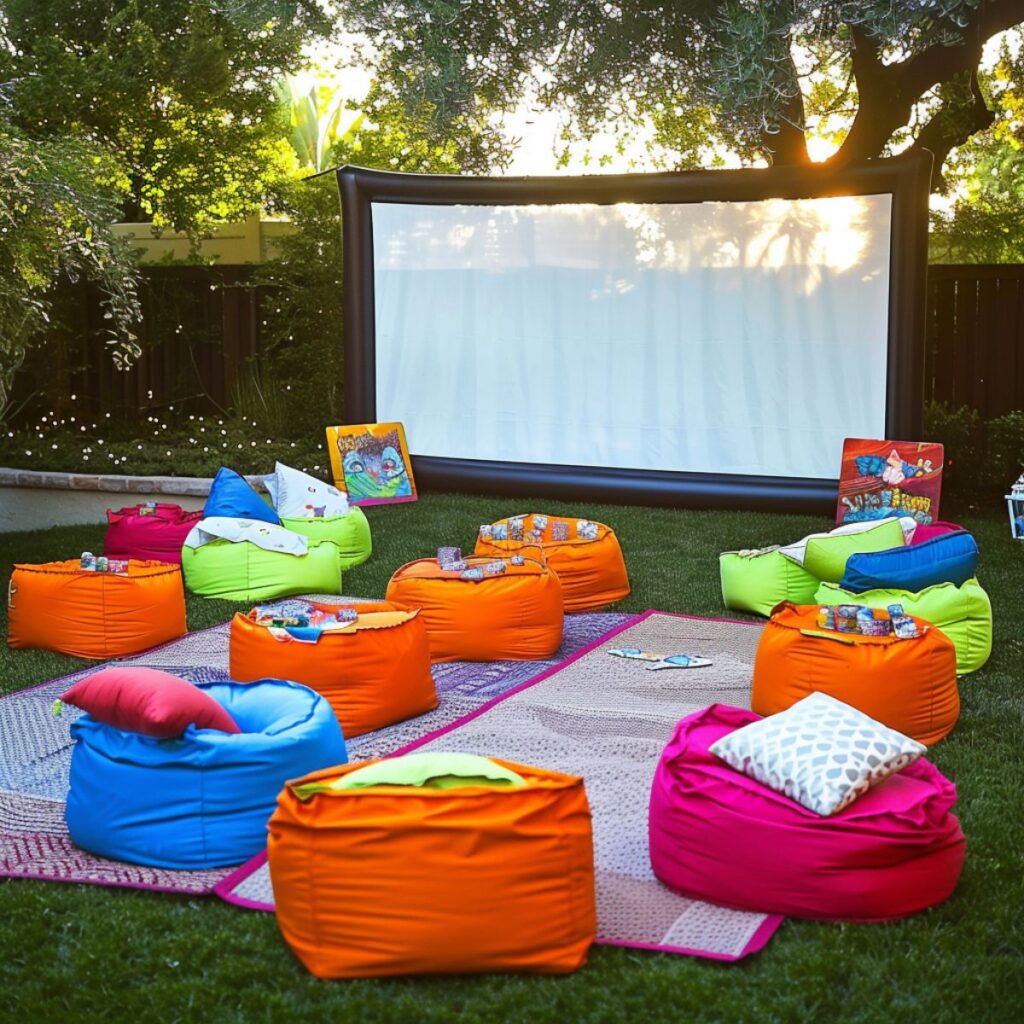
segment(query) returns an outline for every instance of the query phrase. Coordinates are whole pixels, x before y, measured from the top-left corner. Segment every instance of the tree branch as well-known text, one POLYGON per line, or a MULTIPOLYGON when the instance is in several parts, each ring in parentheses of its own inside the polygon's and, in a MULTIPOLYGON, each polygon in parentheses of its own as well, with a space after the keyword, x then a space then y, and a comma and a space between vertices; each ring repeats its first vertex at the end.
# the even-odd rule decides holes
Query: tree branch
MULTIPOLYGON (((882 64, 879 40, 871 35, 859 24, 848 24, 854 45, 852 64, 858 88, 859 106, 849 133, 840 150, 829 160, 829 164, 838 165, 879 156, 893 134, 908 123, 914 106, 928 90, 964 72, 976 72, 984 42, 993 35, 1024 21, 1024 6, 1020 0, 989 0, 980 4, 963 32, 962 41, 952 46, 935 43, 903 61, 888 65, 882 64)), ((937 123, 930 136, 933 143, 941 149, 944 140, 937 123)), ((979 108, 973 115, 980 124, 984 117, 979 108)), ((972 106, 985 106, 980 97, 972 106)), ((943 156, 958 142, 953 142, 944 151, 943 156)))
POLYGON ((807 149, 805 132, 806 112, 797 70, 787 38, 784 55, 779 62, 786 80, 787 94, 780 115, 778 124, 765 126, 761 131, 760 144, 772 165, 801 165, 810 163, 810 157, 807 149))
POLYGON ((976 70, 970 73, 969 98, 962 95, 954 99, 945 100, 923 127, 909 150, 913 152, 928 150, 934 155, 932 186, 933 191, 941 189, 943 182, 941 169, 950 151, 965 142, 975 133, 987 129, 995 120, 995 113, 988 107, 979 85, 976 70))

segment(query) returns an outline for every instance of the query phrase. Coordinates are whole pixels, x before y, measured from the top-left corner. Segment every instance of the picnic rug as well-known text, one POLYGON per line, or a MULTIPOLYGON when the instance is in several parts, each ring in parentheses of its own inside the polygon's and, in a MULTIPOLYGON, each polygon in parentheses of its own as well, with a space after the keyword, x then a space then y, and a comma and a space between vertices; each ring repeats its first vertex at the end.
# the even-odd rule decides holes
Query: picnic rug
MULTIPOLYGON (((71 842, 63 819, 72 745, 69 726, 81 712, 68 705, 58 718, 51 713, 54 702, 77 680, 105 666, 97 663, 68 675, 0 698, 0 876, 145 889, 192 895, 210 894, 235 868, 183 871, 145 867, 101 858, 79 849, 71 842)), ((385 755, 445 726, 586 647, 603 634, 636 617, 630 615, 605 613, 566 616, 562 648, 548 661, 437 664, 432 668, 440 706, 426 715, 347 741, 351 761, 385 755)), ((199 683, 228 678, 229 622, 187 635, 132 658, 120 659, 115 664, 157 668, 199 683)), ((338 603, 363 599, 309 594, 309 598, 338 603)))
MULTIPOLYGON (((722 960, 738 960, 764 947, 783 918, 729 909, 679 896, 657 881, 650 866, 647 826, 648 797, 658 760, 678 720, 715 702, 748 707, 753 661, 763 626, 759 624, 688 617, 650 611, 592 640, 565 660, 469 712, 464 717, 431 730, 392 751, 432 750, 459 751, 501 758, 583 776, 593 817, 599 943, 680 953, 722 960), (700 669, 648 671, 643 663, 609 656, 612 647, 634 647, 663 654, 688 653, 710 658, 712 665, 700 669)), ((216 886, 217 895, 240 906, 267 911, 275 909, 265 852, 239 868, 216 886)))

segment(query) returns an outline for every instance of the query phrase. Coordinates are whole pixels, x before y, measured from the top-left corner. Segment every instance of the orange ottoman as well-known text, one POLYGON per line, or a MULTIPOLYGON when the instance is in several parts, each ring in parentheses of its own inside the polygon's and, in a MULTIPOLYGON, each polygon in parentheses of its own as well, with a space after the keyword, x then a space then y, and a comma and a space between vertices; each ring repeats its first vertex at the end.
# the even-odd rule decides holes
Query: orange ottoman
MULTIPOLYGON (((356 611, 359 618, 348 627, 323 632, 315 644, 287 636, 279 640, 268 628, 239 613, 232 619, 230 635, 230 676, 237 681, 248 682, 267 677, 285 678, 308 686, 323 695, 331 705, 347 739, 423 714, 439 704, 431 672, 426 628, 419 612, 385 602, 343 605, 356 611)), ((316 606, 330 611, 340 606, 323 604, 316 606)))
POLYGON ((129 560, 127 575, 81 570, 79 559, 38 564, 15 564, 8 587, 8 645, 13 648, 40 648, 89 659, 107 659, 135 654, 184 635, 187 630, 181 568, 164 562, 129 560))
POLYGON ((562 581, 565 612, 581 612, 597 610, 629 596, 630 588, 625 563, 616 535, 608 526, 591 521, 531 513, 502 520, 480 529, 475 548, 476 555, 502 556, 539 549, 562 581))
POLYGON ((817 624, 818 605, 797 606, 787 603, 779 606, 764 629, 756 655, 750 706, 757 714, 768 715, 782 711, 814 691, 822 691, 922 743, 931 745, 946 736, 956 723, 959 713, 955 646, 944 633, 915 616, 919 637, 901 640, 893 636, 867 636, 823 630, 817 624))
POLYGON ((529 558, 517 558, 518 565, 510 558, 470 557, 464 561, 469 568, 482 568, 489 563, 502 562, 506 568, 500 575, 486 575, 480 580, 462 579, 460 572, 442 568, 436 559, 423 559, 406 564, 396 571, 387 586, 386 600, 420 609, 427 631, 432 662, 459 660, 480 661, 541 659, 553 655, 561 644, 563 624, 562 586, 557 575, 548 566, 529 558))
POLYGON ((564 974, 583 965, 596 928, 591 814, 581 778, 493 759, 445 754, 415 754, 325 769, 286 784, 269 824, 268 859, 279 927, 286 942, 309 971, 320 978, 360 978, 410 974, 512 971, 564 974), (367 781, 346 789, 334 788, 359 771, 367 781), (489 768, 462 771, 458 761, 488 764, 489 768))

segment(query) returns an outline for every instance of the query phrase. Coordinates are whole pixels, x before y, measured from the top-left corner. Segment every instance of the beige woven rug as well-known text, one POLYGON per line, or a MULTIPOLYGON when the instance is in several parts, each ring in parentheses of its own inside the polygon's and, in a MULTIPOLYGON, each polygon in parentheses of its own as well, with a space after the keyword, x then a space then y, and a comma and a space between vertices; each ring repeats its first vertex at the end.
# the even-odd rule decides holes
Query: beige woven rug
MULTIPOLYGON (((678 896, 657 881, 650 866, 647 833, 647 804, 656 764, 678 720, 715 702, 748 707, 754 656, 762 628, 759 624, 692 618, 651 611, 617 633, 607 635, 562 664, 461 719, 403 748, 460 751, 498 757, 583 776, 593 815, 599 942, 676 952, 725 960, 737 960, 763 947, 780 923, 781 917, 732 910, 678 896), (648 671, 642 663, 608 655, 612 647, 635 647, 663 654, 686 653, 709 657, 713 665, 699 669, 648 671)), ((274 909, 265 854, 231 875, 216 891, 231 903, 261 909, 274 909)))

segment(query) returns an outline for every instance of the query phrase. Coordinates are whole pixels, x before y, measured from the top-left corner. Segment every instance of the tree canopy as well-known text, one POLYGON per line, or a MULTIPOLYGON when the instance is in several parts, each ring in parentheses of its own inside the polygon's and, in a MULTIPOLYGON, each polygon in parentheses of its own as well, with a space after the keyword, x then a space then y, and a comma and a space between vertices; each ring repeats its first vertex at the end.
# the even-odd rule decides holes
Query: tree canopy
POLYGON ((371 40, 380 96, 432 114, 428 127, 437 138, 447 138, 454 124, 478 123, 497 163, 506 155, 508 142, 493 130, 493 111, 512 111, 524 96, 535 96, 541 105, 566 111, 566 138, 585 139, 602 129, 624 134, 651 128, 674 168, 707 165, 709 148, 732 150, 745 160, 789 164, 809 163, 808 129, 830 129, 839 147, 828 162, 838 165, 876 157, 907 146, 931 149, 939 169, 952 149, 991 124, 994 116, 979 81, 978 66, 986 40, 1024 20, 1022 0, 933 0, 899 3, 883 0, 617 0, 339 0, 347 29, 365 33, 371 40))
POLYGON ((39 139, 72 136, 88 141, 113 159, 116 172, 108 182, 121 193, 124 219, 148 220, 193 232, 210 221, 236 219, 261 206, 268 184, 286 175, 295 160, 287 143, 288 128, 273 86, 282 74, 302 66, 304 45, 329 33, 332 23, 314 0, 5 0, 0 28, 0 82, 5 82, 10 121, 29 137, 39 139))

